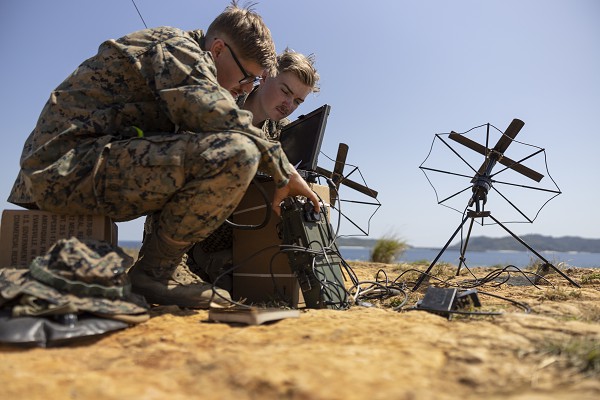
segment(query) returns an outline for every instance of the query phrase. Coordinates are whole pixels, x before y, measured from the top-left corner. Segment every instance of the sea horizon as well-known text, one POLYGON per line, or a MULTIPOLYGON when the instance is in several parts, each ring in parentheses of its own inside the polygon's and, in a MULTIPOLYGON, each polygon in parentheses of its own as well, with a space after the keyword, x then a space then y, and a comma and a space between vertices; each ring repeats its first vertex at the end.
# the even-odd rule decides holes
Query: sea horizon
MULTIPOLYGON (((468 251, 465 255, 467 266, 502 266, 513 265, 517 267, 524 267, 530 265, 537 259, 536 255, 529 251, 501 250, 487 250, 485 251, 468 251)), ((573 251, 566 252, 548 251, 537 251, 540 255, 555 266, 559 265, 586 268, 600 268, 600 253, 581 252, 573 251)), ((410 247, 396 258, 395 262, 408 262, 425 261, 431 263, 440 254, 441 248, 425 247, 410 247)), ((369 261, 372 247, 366 246, 338 246, 342 257, 347 261, 369 261)), ((452 249, 446 249, 439 258, 438 262, 445 262, 455 265, 459 264, 460 250, 452 249)), ((137 248, 141 247, 141 242, 132 240, 119 240, 119 246, 129 248, 137 248)))

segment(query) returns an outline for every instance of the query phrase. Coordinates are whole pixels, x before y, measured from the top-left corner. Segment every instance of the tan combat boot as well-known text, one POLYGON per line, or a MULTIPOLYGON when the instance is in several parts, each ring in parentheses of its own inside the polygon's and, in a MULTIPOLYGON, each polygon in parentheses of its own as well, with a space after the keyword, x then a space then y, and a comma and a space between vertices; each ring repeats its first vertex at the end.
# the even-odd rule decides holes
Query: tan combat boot
POLYGON ((152 233, 146 233, 137 261, 128 273, 132 284, 132 290, 136 293, 143 295, 149 304, 174 305, 192 308, 209 308, 211 302, 224 306, 230 305, 230 294, 225 290, 215 287, 215 293, 213 297, 213 286, 203 281, 189 270, 186 261, 186 251, 190 249, 190 245, 178 246, 169 243, 154 230, 152 233))

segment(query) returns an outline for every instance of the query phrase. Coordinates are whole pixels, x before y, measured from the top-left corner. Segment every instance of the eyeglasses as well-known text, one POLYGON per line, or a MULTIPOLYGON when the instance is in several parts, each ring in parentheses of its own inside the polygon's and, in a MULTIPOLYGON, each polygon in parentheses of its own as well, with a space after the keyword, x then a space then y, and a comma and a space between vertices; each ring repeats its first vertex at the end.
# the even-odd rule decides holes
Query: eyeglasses
POLYGON ((248 74, 241 64, 239 60, 232 49, 228 44, 224 42, 224 44, 229 50, 235 62, 244 76, 245 77, 238 81, 240 85, 244 85, 252 82, 254 87, 259 85, 262 78, 263 77, 255 76, 248 74))

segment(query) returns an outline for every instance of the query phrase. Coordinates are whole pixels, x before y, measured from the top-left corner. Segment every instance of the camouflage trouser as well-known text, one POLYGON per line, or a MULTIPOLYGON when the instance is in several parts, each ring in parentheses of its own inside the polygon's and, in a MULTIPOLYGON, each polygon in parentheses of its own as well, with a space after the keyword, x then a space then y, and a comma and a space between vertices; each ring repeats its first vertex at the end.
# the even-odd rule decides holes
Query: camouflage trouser
POLYGON ((233 132, 208 134, 173 134, 114 141, 105 145, 100 156, 96 157, 94 166, 87 163, 75 164, 76 170, 71 169, 67 175, 79 178, 74 182, 67 178, 53 182, 43 189, 46 195, 38 203, 42 209, 55 212, 84 213, 92 209, 117 221, 129 220, 148 214, 160 212, 159 227, 165 235, 177 241, 199 242, 221 225, 237 206, 256 172, 260 158, 260 152, 251 139, 244 135, 233 132))
MULTIPOLYGON (((187 254, 187 264, 191 271, 200 277, 206 282, 216 284, 221 288, 231 292, 233 271, 225 274, 233 265, 233 228, 229 225, 224 223, 215 230, 206 238, 202 241, 194 244, 187 254)), ((144 241, 147 234, 155 230, 160 218, 160 213, 153 213, 146 217, 144 225, 144 241)))

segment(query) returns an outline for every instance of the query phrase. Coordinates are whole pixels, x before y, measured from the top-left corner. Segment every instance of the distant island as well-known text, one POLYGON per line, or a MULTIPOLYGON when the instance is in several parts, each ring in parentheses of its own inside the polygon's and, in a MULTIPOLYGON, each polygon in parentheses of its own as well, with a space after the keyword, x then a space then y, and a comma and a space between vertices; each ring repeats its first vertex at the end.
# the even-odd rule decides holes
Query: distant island
MULTIPOLYGON (((573 236, 553 237, 536 234, 520 235, 521 239, 536 251, 548 251, 567 252, 574 251, 579 252, 600 253, 600 239, 589 239, 573 236)), ((468 244, 468 250, 477 251, 492 250, 499 250, 522 251, 527 250, 524 246, 511 236, 496 238, 482 236, 480 237, 471 237, 468 244)), ((455 249, 460 249, 460 243, 456 243, 448 248, 455 249)))
MULTIPOLYGON (((588 239, 574 236, 554 237, 535 234, 520 235, 521 239, 536 251, 547 251, 568 252, 572 251, 581 252, 600 253, 600 239, 588 239)), ((511 236, 496 238, 482 236, 478 237, 470 237, 468 245, 468 250, 473 251, 523 251, 527 250, 524 246, 511 236)), ((339 238, 337 242, 338 246, 350 246, 373 247, 378 239, 358 238, 354 238, 339 238)), ((461 242, 457 242, 447 248, 459 251, 461 242)))

